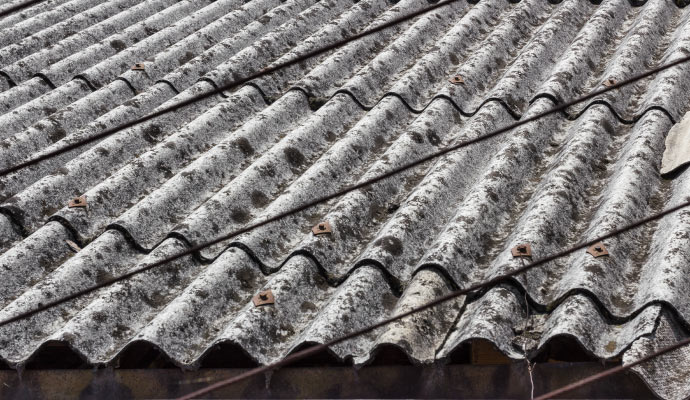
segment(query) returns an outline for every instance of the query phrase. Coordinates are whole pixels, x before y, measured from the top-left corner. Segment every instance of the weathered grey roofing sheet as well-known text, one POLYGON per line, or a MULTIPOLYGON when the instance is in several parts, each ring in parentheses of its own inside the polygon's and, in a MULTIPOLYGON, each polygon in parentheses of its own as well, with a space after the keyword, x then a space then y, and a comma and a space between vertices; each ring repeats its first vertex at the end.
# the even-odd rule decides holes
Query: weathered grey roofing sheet
MULTIPOLYGON (((0 179, 0 319, 185 249, 462 140, 473 138, 615 81, 690 54, 690 11, 669 1, 592 3, 494 0, 472 4, 460 1, 274 74, 0 179), (67 208, 69 198, 86 194, 89 208, 67 208), (83 248, 76 254, 64 241, 77 242, 83 248), (458 74, 463 84, 448 82, 458 74)), ((142 341, 159 347, 175 364, 193 369, 219 344, 234 343, 259 364, 276 361, 305 344, 324 341, 522 265, 509 254, 514 245, 529 241, 536 256, 545 255, 688 199, 690 177, 682 171, 665 180, 658 175, 667 132, 690 110, 690 66, 683 65, 424 165, 189 257, 0 329, 0 359, 20 368, 48 341, 64 341, 91 364, 113 363, 128 346, 142 341), (277 298, 274 306, 254 308, 251 296, 269 287, 277 298), (313 236, 311 226, 328 220, 333 234, 313 236)), ((256 0, 108 2, 50 1, 0 20, 0 167, 52 150, 362 30, 429 5, 425 0, 360 0, 256 0)), ((555 338, 571 337, 595 358, 632 360, 688 333, 690 316, 688 264, 690 212, 683 211, 606 242, 610 257, 594 258, 583 250, 467 299, 463 298, 333 348, 333 356, 366 365, 382 346, 398 346, 415 362, 442 362, 468 340, 487 339, 512 359, 536 354, 555 338)), ((681 351, 672 369, 665 358, 637 369, 646 382, 663 397, 690 396, 690 383, 677 378, 690 358, 681 351)))

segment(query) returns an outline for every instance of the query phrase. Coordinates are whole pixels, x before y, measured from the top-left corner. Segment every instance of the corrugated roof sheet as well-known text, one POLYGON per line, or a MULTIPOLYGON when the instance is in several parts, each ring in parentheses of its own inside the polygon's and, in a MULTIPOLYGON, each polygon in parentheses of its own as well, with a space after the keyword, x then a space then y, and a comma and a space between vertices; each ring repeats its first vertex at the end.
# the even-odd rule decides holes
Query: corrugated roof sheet
MULTIPOLYGON (((549 3, 535 0, 516 4, 500 0, 456 3, 220 95, 0 179, 0 318, 5 318, 139 266, 150 263, 310 199, 386 171, 444 146, 477 136, 599 87, 690 54, 690 10, 662 0, 633 5, 627 1, 549 3), (89 208, 67 208, 70 198, 86 194, 89 208), (83 249, 75 254, 65 240, 76 241, 83 249), (450 84, 448 78, 462 76, 464 84, 450 84)), ((684 64, 560 114, 556 114, 276 223, 151 272, 0 329, 0 359, 20 368, 48 341, 64 341, 91 364, 112 363, 127 348, 140 341, 156 345, 179 366, 194 368, 218 345, 232 342, 258 363, 275 362, 306 343, 323 342, 449 292, 521 266, 509 253, 514 245, 528 241, 539 257, 680 202, 690 196, 690 175, 681 172, 665 180, 658 175, 667 132, 690 108, 690 66, 684 64), (275 306, 254 308, 250 298, 266 287, 277 297, 275 306), (331 223, 333 234, 313 236, 310 228, 321 220, 331 223)), ((55 0, 0 19, 0 167, 7 167, 220 85, 269 65, 426 6, 426 0, 359 0, 150 1, 55 0), (130 70, 135 63, 144 63, 144 70, 130 70)), ((583 251, 468 298, 463 298, 331 349, 334 356, 368 364, 382 346, 398 346, 416 363, 443 362, 466 341, 485 338, 513 359, 535 354, 555 338, 571 337, 595 358, 632 360, 689 333, 690 212, 684 211, 606 242, 610 257, 594 258, 583 251)), ((678 352, 635 369, 660 396, 690 396, 690 384, 683 378, 690 360, 686 352, 678 352)))

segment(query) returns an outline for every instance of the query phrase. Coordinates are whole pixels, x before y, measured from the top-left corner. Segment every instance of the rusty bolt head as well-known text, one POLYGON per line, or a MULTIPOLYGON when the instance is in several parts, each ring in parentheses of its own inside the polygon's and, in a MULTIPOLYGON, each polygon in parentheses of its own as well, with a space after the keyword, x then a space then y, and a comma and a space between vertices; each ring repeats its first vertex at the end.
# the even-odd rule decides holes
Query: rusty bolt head
POLYGON ((605 246, 602 242, 598 242, 591 246, 587 249, 587 253, 588 253, 594 257, 608 256, 609 254, 606 247, 605 246))
POLYGON ((332 233, 331 227, 329 223, 326 221, 318 223, 312 229, 313 234, 316 235, 332 233))
POLYGON ((273 304, 275 303, 275 299, 273 295, 271 290, 270 289, 268 290, 262 291, 258 293, 253 297, 252 301, 253 303, 256 307, 266 305, 273 304))
POLYGON ((135 70, 144 70, 145 68, 144 64, 142 63, 137 63, 130 69, 135 70))
POLYGON ((513 257, 530 257, 532 256, 531 249, 531 245, 528 243, 523 243, 525 244, 520 244, 516 246, 511 249, 511 253, 513 257))
POLYGON ((83 196, 76 197, 72 199, 68 202, 68 206, 69 208, 80 207, 85 207, 87 206, 86 195, 81 195, 83 196))
POLYGON ((449 79, 449 82, 456 85, 460 84, 464 84, 464 80, 461 75, 457 75, 449 79))
POLYGON ((605 87, 609 87, 615 85, 616 83, 617 82, 613 79, 610 78, 603 82, 603 84, 605 87))

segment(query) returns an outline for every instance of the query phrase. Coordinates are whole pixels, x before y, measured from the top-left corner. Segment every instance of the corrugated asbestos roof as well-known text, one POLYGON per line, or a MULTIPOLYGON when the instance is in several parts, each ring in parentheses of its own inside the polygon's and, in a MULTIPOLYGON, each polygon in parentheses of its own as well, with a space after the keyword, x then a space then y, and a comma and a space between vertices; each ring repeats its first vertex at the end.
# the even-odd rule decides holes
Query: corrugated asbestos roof
MULTIPOLYGON (((344 186, 371 177, 440 148, 479 135, 615 81, 690 54, 690 9, 659 0, 640 5, 621 0, 601 3, 488 0, 472 4, 461 1, 241 87, 0 179, 0 319, 4 318, 172 254, 344 186), (86 194, 89 208, 67 208, 70 198, 86 194), (450 84, 449 77, 461 75, 464 84, 450 84), (76 254, 65 240, 83 247, 76 254)), ((514 245, 529 241, 536 256, 546 255, 682 201, 690 195, 690 175, 680 172, 668 179, 658 177, 666 133, 690 108, 690 66, 684 64, 563 113, 550 116, 285 220, 251 232, 224 244, 0 329, 0 360, 20 368, 48 341, 64 341, 91 364, 111 363, 129 346, 143 341, 155 345, 180 366, 193 368, 219 344, 233 343, 259 363, 275 362, 306 343, 323 342, 449 292, 521 266, 509 253, 514 245), (255 308, 250 299, 261 289, 272 289, 276 305, 255 308), (310 228, 319 221, 329 221, 333 234, 314 236, 310 228)), ((52 0, 0 20, 0 167, 7 167, 220 85, 259 69, 428 5, 427 0, 320 0, 188 0, 52 0)), ((444 362, 462 344, 481 337, 514 359, 536 353, 556 337, 571 337, 596 358, 622 357, 625 363, 688 334, 690 311, 690 212, 686 210, 606 242, 610 257, 595 258, 582 251, 469 298, 463 298, 331 349, 334 356, 368 364, 382 345, 398 346, 416 363, 444 362), (526 317, 525 293, 532 308, 526 317)), ((690 352, 687 348, 635 369, 660 396, 673 398, 690 396, 690 352)))

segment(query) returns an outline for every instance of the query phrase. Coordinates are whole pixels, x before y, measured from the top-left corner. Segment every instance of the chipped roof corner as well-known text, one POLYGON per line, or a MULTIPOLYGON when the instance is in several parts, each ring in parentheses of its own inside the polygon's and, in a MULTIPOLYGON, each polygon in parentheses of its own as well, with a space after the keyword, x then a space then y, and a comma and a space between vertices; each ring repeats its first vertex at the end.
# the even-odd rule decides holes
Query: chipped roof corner
POLYGON ((688 152, 690 148, 690 112, 685 114, 682 120, 672 127, 666 138, 665 149, 662 159, 660 174, 667 175, 690 163, 690 156, 688 152))

